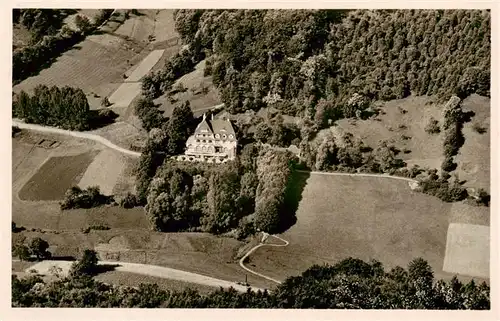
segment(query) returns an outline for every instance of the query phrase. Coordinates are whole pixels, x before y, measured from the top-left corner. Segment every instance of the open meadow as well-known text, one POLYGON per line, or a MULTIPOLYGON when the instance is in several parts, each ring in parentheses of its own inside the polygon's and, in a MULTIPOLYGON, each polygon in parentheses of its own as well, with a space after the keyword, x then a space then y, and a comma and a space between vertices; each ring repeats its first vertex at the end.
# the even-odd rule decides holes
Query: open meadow
MULTIPOLYGON (((426 126, 431 118, 438 120, 441 127, 443 123, 443 112, 444 103, 438 104, 434 102, 433 98, 425 96, 411 96, 404 99, 387 101, 381 104, 382 113, 371 119, 354 121, 347 119, 339 120, 334 130, 338 132, 349 132, 360 139, 370 147, 375 148, 380 141, 384 140, 388 141, 401 151, 398 157, 402 158, 410 167, 415 164, 424 167, 440 169, 443 159, 443 145, 444 135, 443 131, 437 134, 430 134, 425 131, 426 126)), ((465 99, 462 103, 463 111, 473 111, 474 115, 471 121, 465 124, 463 131, 465 142, 456 158, 458 165, 456 172, 460 179, 466 180, 465 186, 470 187, 490 189, 489 175, 489 156, 490 98, 479 96, 475 94, 465 99), (486 132, 482 134, 473 129, 479 125, 486 132)))
MULTIPOLYGON (((375 259, 381 261, 386 269, 396 266, 406 267, 409 261, 417 257, 424 257, 433 268, 437 278, 449 278, 451 274, 443 271, 443 264, 447 247, 447 236, 449 224, 461 219, 452 213, 454 209, 451 204, 442 202, 438 198, 412 191, 406 181, 384 178, 323 175, 297 173, 295 178, 297 184, 305 184, 297 213, 297 223, 284 233, 278 235, 291 243, 285 247, 263 247, 251 255, 249 265, 256 271, 280 280, 290 276, 299 274, 313 264, 335 263, 344 258, 353 257, 365 260, 375 259)), ((481 237, 476 237, 476 241, 484 245, 485 230, 489 230, 489 210, 478 214, 474 224, 483 225, 487 228, 481 231, 481 237)), ((460 273, 481 278, 485 275, 474 275, 475 271, 468 273, 462 269, 460 273)), ((489 265, 489 260, 483 262, 482 274, 489 265)), ((465 254, 459 260, 467 259, 465 254)))

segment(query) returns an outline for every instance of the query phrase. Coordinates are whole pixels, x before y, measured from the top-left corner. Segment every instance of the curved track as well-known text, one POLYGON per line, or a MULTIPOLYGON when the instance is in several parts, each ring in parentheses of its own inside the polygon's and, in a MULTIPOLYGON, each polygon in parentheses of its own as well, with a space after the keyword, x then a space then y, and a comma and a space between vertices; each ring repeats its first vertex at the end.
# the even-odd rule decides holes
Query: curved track
POLYGON ((289 242, 277 236, 264 233, 263 237, 260 243, 252 248, 240 259, 239 264, 242 268, 251 273, 258 276, 266 279, 270 281, 274 282, 281 285, 281 281, 277 280, 265 275, 255 271, 249 268, 244 265, 244 262, 249 256, 251 254, 259 248, 264 246, 281 247, 286 247, 289 243, 289 242), (269 244, 263 243, 268 236, 273 237, 285 243, 286 244, 269 244))

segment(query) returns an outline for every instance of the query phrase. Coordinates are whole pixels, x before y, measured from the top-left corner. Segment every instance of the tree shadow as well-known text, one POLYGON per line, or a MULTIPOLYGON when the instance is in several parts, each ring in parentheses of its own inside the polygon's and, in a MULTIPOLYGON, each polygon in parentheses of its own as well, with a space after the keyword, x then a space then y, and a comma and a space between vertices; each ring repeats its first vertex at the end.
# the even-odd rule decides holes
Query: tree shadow
POLYGON ((104 273, 113 271, 118 267, 121 265, 117 264, 99 264, 94 268, 93 273, 93 275, 96 275, 104 273))
POLYGON ((110 109, 100 109, 98 110, 91 110, 89 113, 89 126, 91 130, 100 128, 108 125, 114 123, 116 119, 120 116, 110 109))
POLYGON ((285 190, 284 202, 284 206, 282 210, 282 219, 280 222, 277 233, 283 233, 295 224, 297 220, 296 216, 296 212, 298 208, 299 204, 302 199, 302 194, 305 187, 310 176, 310 172, 299 172, 295 171, 292 174, 288 182, 287 186, 285 190))
POLYGON ((50 259, 54 261, 76 261, 76 258, 73 256, 52 256, 50 259))

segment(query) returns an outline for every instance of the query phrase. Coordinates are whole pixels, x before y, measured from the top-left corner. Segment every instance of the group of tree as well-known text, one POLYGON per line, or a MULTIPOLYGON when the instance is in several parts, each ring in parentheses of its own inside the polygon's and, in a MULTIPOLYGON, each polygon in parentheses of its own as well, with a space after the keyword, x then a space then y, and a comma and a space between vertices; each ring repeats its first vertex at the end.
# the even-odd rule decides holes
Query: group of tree
POLYGON ((91 126, 91 116, 89 105, 85 93, 80 89, 67 86, 60 88, 56 86, 48 87, 44 85, 39 85, 34 88, 32 96, 23 91, 14 97, 13 102, 13 117, 17 117, 22 119, 28 123, 32 123, 59 127, 72 130, 88 130, 91 126))
POLYGON ((277 114, 277 115, 267 121, 263 121, 259 123, 255 126, 255 130, 254 137, 256 141, 263 143, 267 143, 273 146, 284 147, 289 147, 290 145, 294 145, 298 146, 300 142, 300 130, 297 124, 285 122, 281 114, 277 114))
POLYGON ((64 18, 69 14, 71 10, 59 9, 17 9, 17 8, 13 10, 13 23, 22 25, 29 31, 31 36, 30 43, 35 44, 45 36, 54 36, 62 27, 64 18))
POLYGON ((370 173, 385 173, 394 174, 404 168, 407 164, 397 155, 401 152, 394 146, 385 141, 381 141, 375 149, 368 146, 348 132, 335 134, 329 130, 322 138, 308 141, 306 136, 301 143, 301 159, 305 166, 311 169, 321 171, 361 172, 370 173))
POLYGON ((112 196, 108 196, 101 194, 99 186, 90 186, 85 189, 81 189, 79 186, 74 186, 69 189, 66 193, 63 201, 60 202, 60 206, 61 210, 84 208, 86 209, 112 203, 114 200, 112 196))
POLYGON ((326 126, 328 119, 360 116, 373 100, 387 100, 414 95, 436 95, 444 99, 454 94, 464 97, 472 93, 489 96, 491 15, 489 10, 244 10, 178 10, 174 13, 176 29, 193 52, 203 52, 207 57, 208 71, 212 76, 223 101, 230 112, 240 112, 251 109, 257 110, 263 107, 275 107, 284 113, 305 116, 326 126))
POLYGON ((86 16, 77 15, 75 21, 79 30, 75 31, 67 26, 63 26, 63 20, 68 14, 68 10, 50 9, 14 9, 14 23, 19 22, 26 26, 31 33, 33 40, 31 44, 14 50, 12 59, 13 77, 13 82, 17 83, 37 73, 42 69, 47 67, 61 54, 82 40, 105 20, 111 13, 113 9, 103 9, 97 16, 94 23, 91 23, 86 16))
POLYGON ((35 256, 37 260, 49 259, 52 255, 48 250, 49 246, 48 242, 38 237, 32 239, 28 245, 24 244, 24 239, 19 241, 14 244, 12 250, 12 254, 20 259, 20 260, 25 261, 29 260, 33 256, 35 256))
POLYGON ((233 289, 219 289, 206 294, 201 294, 194 290, 188 289, 180 291, 163 290, 156 284, 142 284, 135 288, 106 284, 91 278, 92 273, 97 263, 97 257, 90 251, 74 266, 69 276, 53 281, 47 282, 37 275, 21 278, 12 276, 12 306, 17 307, 87 307, 156 308, 274 308, 295 309, 299 308, 334 309, 409 309, 486 310, 490 309, 490 288, 485 282, 478 284, 472 280, 464 284, 455 277, 448 281, 435 279, 432 269, 424 259, 416 259, 410 262, 407 269, 396 267, 387 272, 379 261, 365 262, 358 259, 348 258, 333 265, 313 266, 298 276, 288 278, 271 293, 264 291, 240 293, 233 289))
POLYGON ((145 147, 141 155, 136 172, 137 176, 137 194, 139 203, 145 203, 147 196, 148 187, 158 168, 166 158, 180 154, 184 151, 186 140, 193 132, 196 125, 196 121, 191 110, 189 102, 182 103, 175 106, 170 118, 163 116, 151 99, 141 98, 136 104, 135 109, 136 113, 141 120, 144 129, 149 132, 145 147))
MULTIPOLYGON (((140 185, 141 196, 146 198, 146 212, 153 229, 161 231, 201 231, 217 234, 230 233, 237 238, 244 238, 258 230, 272 232, 293 222, 294 212, 286 207, 284 198, 294 162, 294 157, 288 152, 270 149, 264 151, 256 144, 247 144, 235 160, 221 164, 195 163, 180 162, 173 159, 165 159, 162 165, 153 173, 151 167, 143 169, 143 173, 148 172, 149 183, 140 185)), ((154 163, 154 155, 148 153, 149 164, 154 163)), ((144 161, 143 166, 149 165, 144 161)))
POLYGON ((256 168, 258 183, 255 195, 255 226, 256 230, 272 233, 286 230, 291 225, 296 214, 288 208, 285 199, 286 193, 293 171, 296 160, 294 156, 291 152, 267 148, 263 148, 259 154, 257 159, 256 168))
POLYGON ((457 165, 453 160, 453 157, 457 155, 465 140, 462 131, 464 122, 466 121, 465 113, 462 110, 460 97, 452 96, 445 106, 443 111, 444 117, 444 121, 443 128, 445 137, 443 143, 443 150, 445 158, 440 169, 447 172, 451 172, 456 169, 457 165))

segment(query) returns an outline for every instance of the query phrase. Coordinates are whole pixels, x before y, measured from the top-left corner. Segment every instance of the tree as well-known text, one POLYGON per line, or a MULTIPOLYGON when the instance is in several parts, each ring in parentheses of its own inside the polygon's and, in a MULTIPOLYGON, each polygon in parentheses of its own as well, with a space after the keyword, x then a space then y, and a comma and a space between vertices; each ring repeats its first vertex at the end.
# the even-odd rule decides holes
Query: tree
POLYGON ((29 248, 25 245, 21 243, 18 243, 14 245, 13 251, 13 255, 18 257, 20 261, 25 261, 29 260, 30 256, 30 252, 29 248))
POLYGON ((88 17, 84 15, 77 15, 75 18, 75 24, 78 29, 84 34, 86 34, 91 31, 92 27, 92 25, 88 17))
POLYGON ((37 260, 41 260, 46 259, 51 257, 51 253, 48 250, 49 246, 48 242, 38 237, 33 239, 32 238, 29 248, 31 254, 36 256, 37 260))
POLYGON ((95 274, 97 270, 98 260, 97 251, 89 249, 85 249, 80 260, 72 265, 70 272, 70 275, 74 277, 76 276, 87 275, 91 276, 95 274))
POLYGON ((167 152, 171 155, 176 155, 182 153, 184 149, 186 140, 192 133, 194 129, 194 119, 192 111, 190 107, 189 100, 179 105, 175 106, 170 119, 166 127, 166 133, 169 138, 167 146, 167 152))

